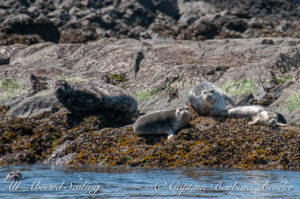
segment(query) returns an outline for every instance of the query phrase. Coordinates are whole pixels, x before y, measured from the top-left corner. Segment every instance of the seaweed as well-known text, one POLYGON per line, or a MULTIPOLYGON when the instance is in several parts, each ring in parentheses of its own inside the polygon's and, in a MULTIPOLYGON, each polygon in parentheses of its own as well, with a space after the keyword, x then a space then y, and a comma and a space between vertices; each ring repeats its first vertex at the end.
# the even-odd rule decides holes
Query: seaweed
POLYGON ((52 115, 46 114, 32 118, 20 119, 15 118, 5 119, 0 123, 0 152, 1 156, 0 165, 23 164, 27 163, 31 164, 45 161, 56 148, 67 142, 72 143, 67 146, 63 154, 70 155, 71 159, 65 162, 65 166, 75 166, 84 165, 106 167, 138 167, 155 168, 186 167, 225 167, 249 169, 267 169, 271 168, 290 169, 300 169, 300 128, 288 129, 275 128, 259 125, 248 126, 248 119, 222 118, 199 116, 192 109, 193 119, 187 127, 180 130, 172 139, 168 140, 166 136, 150 135, 145 137, 141 137, 135 134, 131 125, 117 128, 104 128, 98 125, 91 125, 99 122, 94 116, 88 117, 81 123, 73 127, 68 126, 66 122, 67 112, 60 111, 52 115))

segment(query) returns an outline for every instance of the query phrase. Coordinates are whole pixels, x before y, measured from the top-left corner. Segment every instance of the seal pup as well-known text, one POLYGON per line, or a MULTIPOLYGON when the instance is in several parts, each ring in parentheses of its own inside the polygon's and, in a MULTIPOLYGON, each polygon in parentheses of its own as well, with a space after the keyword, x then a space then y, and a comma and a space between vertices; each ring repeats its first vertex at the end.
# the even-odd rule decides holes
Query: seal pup
POLYGON ((19 171, 10 171, 12 172, 8 173, 5 179, 9 181, 18 181, 22 179, 23 179, 23 177, 19 171))
POLYGON ((248 123, 250 125, 256 124, 260 124, 270 126, 277 126, 275 125, 282 126, 286 126, 286 124, 278 123, 278 121, 277 114, 273 112, 262 106, 256 105, 250 105, 248 106, 240 106, 228 109, 228 116, 230 117, 234 117, 243 118, 243 117, 252 119, 253 120, 248 123))
POLYGON ((139 135, 158 134, 167 134, 169 139, 173 137, 175 132, 184 127, 188 124, 191 118, 189 109, 186 105, 182 105, 175 109, 161 110, 150 113, 138 118, 134 124, 134 132, 139 135))
POLYGON ((67 81, 63 80, 59 80, 55 82, 55 94, 59 102, 68 110, 75 115, 94 114, 100 114, 106 112, 110 114, 111 111, 119 113, 123 115, 122 117, 126 117, 131 118, 136 116, 137 112, 138 104, 134 97, 121 88, 109 84, 103 83, 88 83, 82 82, 70 85, 67 81))
POLYGON ((224 90, 212 83, 204 81, 197 83, 190 91, 189 94, 188 99, 191 104, 191 105, 196 111, 199 115, 209 114, 210 115, 219 115, 223 116, 226 115, 226 101, 228 101, 231 105, 235 107, 236 105, 235 100, 234 102, 233 98, 226 94, 224 90))

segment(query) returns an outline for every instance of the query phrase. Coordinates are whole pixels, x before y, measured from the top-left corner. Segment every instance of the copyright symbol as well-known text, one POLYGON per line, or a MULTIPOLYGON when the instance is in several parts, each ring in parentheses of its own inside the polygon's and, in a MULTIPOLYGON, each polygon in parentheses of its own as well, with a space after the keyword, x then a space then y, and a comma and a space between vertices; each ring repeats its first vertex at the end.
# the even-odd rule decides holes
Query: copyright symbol
POLYGON ((167 183, 165 180, 164 182, 160 182, 156 183, 154 187, 155 191, 163 190, 167 185, 167 183))

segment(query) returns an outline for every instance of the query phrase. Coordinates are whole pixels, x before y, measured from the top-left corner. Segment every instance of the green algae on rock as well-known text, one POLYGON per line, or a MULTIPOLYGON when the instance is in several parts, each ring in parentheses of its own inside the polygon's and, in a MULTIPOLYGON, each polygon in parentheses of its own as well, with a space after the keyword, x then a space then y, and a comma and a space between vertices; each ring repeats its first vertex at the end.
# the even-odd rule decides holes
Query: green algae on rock
POLYGON ((233 81, 229 81, 223 84, 221 87, 223 89, 230 95, 234 95, 249 94, 253 93, 254 89, 254 84, 253 80, 231 80, 233 81))
POLYGON ((10 78, 7 78, 0 80, 0 99, 2 99, 2 100, 18 96, 25 94, 29 91, 28 90, 24 88, 22 82, 18 81, 15 81, 10 78))
POLYGON ((152 88, 148 89, 138 92, 135 93, 134 96, 135 97, 140 101, 144 101, 148 100, 158 94, 161 90, 160 88, 152 88))
POLYGON ((286 98, 285 103, 285 105, 286 109, 290 112, 300 109, 300 99, 298 94, 291 94, 286 98))
POLYGON ((68 82, 75 83, 86 82, 87 80, 83 78, 79 77, 63 77, 60 79, 67 81, 68 82))

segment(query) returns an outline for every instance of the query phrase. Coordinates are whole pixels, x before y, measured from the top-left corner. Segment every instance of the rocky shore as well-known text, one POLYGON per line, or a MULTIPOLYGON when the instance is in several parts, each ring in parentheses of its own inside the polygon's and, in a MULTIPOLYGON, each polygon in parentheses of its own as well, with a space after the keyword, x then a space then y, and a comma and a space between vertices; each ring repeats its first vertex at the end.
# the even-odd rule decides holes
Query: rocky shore
POLYGON ((7 45, 16 43, 31 44, 43 42, 66 43, 82 43, 107 38, 161 39, 196 40, 231 38, 284 37, 289 37, 300 38, 300 3, 296 0, 268 0, 264 1, 258 0, 147 0, 70 0, 62 1, 24 0, 20 1, 10 0, 0 1, 0 45, 7 45))
POLYGON ((0 140, 0 165, 7 165, 40 163, 62 165, 88 165, 109 167, 114 166, 147 167, 231 167, 252 169, 257 168, 267 168, 300 169, 300 113, 300 81, 300 39, 284 38, 257 38, 255 39, 233 39, 198 41, 176 41, 119 39, 106 39, 84 44, 67 44, 41 43, 29 46, 17 44, 0 47, 0 101, 1 105, 0 140), (206 80, 214 83, 222 88, 235 99, 238 105, 259 104, 277 112, 281 123, 288 123, 287 127, 273 128, 260 125, 249 126, 246 119, 199 116, 193 111, 192 119, 188 126, 182 129, 171 139, 167 140, 166 136, 147 136, 141 137, 134 134, 132 127, 134 120, 125 124, 106 121, 97 114, 80 117, 73 115, 59 103, 54 93, 54 84, 55 80, 65 80, 71 83, 80 82, 103 82, 115 85, 124 89, 136 98, 140 115, 159 109, 173 108, 187 101, 187 93, 197 82, 206 80), (32 73, 40 83, 32 83, 32 73))
POLYGON ((166 136, 148 136, 140 137, 133 133, 132 125, 118 128, 101 128, 101 122, 94 117, 87 118, 80 125, 71 128, 65 122, 67 117, 66 113, 58 113, 50 117, 46 115, 35 118, 5 120, 1 124, 1 165, 29 164, 38 163, 72 166, 80 166, 85 165, 103 167, 117 167, 121 166, 132 167, 162 168, 171 167, 213 167, 253 169, 299 169, 299 155, 300 129, 295 127, 273 128, 257 125, 249 127, 245 119, 232 119, 201 117, 194 113, 194 118, 188 127, 181 130, 169 141, 166 136))

